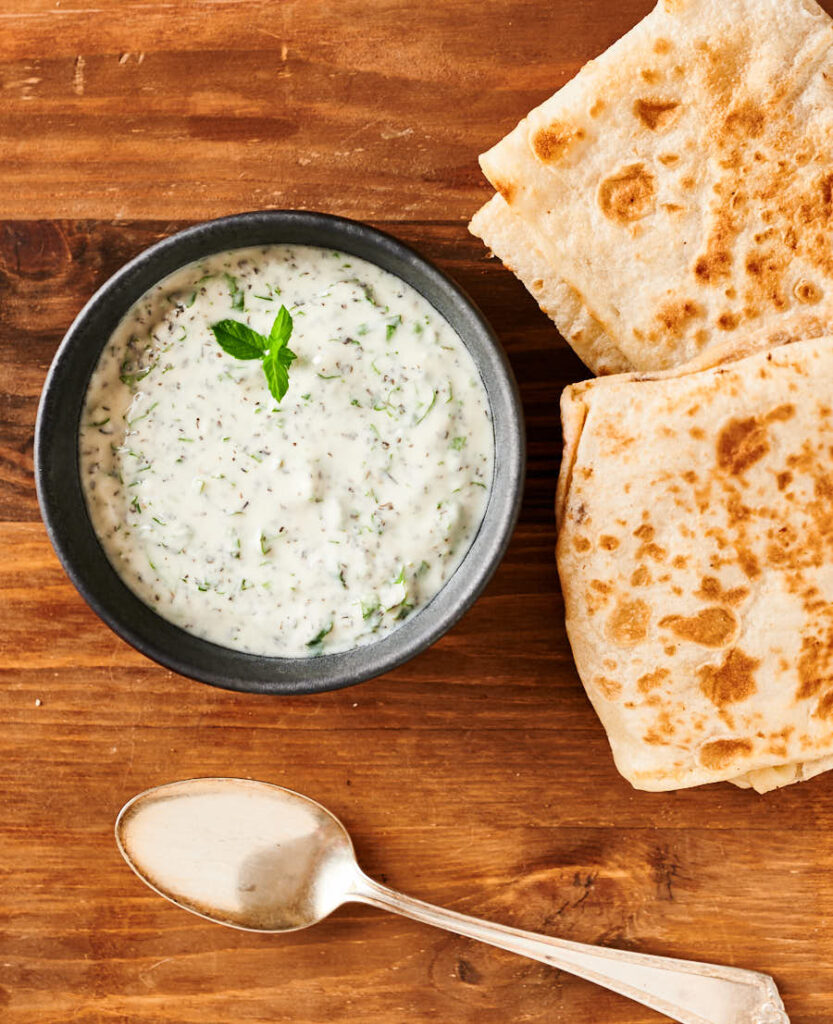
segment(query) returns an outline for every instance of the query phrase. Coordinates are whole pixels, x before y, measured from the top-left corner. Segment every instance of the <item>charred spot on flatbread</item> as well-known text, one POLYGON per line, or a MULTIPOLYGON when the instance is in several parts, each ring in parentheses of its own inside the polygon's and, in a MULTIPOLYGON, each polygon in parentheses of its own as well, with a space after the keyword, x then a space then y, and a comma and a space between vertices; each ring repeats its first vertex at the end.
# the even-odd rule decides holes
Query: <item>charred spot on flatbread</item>
POLYGON ((627 224, 638 220, 653 212, 655 207, 656 187, 656 179, 652 172, 642 163, 635 163, 604 179, 599 186, 598 195, 599 206, 606 217, 612 221, 622 224, 627 224))
POLYGON ((749 594, 749 588, 744 586, 724 588, 717 577, 710 575, 705 575, 701 580, 699 589, 695 592, 695 596, 701 599, 713 602, 721 601, 733 606, 741 603, 749 594))
POLYGON ((817 704, 814 714, 817 718, 826 719, 833 717, 833 690, 829 690, 821 696, 817 704))
POLYGON ((648 694, 653 690, 663 685, 670 677, 671 673, 667 668, 661 667, 651 672, 645 673, 637 679, 637 686, 641 693, 648 694))
POLYGON ((652 131, 663 131, 670 127, 678 117, 681 106, 679 100, 673 99, 666 100, 653 98, 637 99, 634 104, 634 113, 638 120, 647 128, 652 131))
POLYGON ((659 625, 668 629, 678 638, 706 647, 719 648, 727 646, 738 633, 738 619, 732 611, 722 606, 713 606, 701 610, 692 616, 676 615, 667 616, 660 620, 659 625))
POLYGON ((757 417, 749 417, 741 419, 734 418, 723 428, 717 439, 717 462, 720 469, 735 476, 743 474, 747 469, 765 456, 770 449, 770 443, 765 427, 757 417))
POLYGON ((699 304, 691 299, 670 299, 659 306, 655 315, 655 328, 650 334, 651 340, 674 339, 680 337, 689 323, 693 320, 703 315, 703 309, 699 304))
POLYGON ((765 116, 761 107, 748 99, 732 108, 724 119, 724 131, 735 140, 758 139, 763 132, 765 123, 765 116))
POLYGON ((720 469, 734 476, 741 476, 748 469, 767 455, 771 447, 768 426, 776 422, 786 422, 795 415, 795 406, 791 403, 782 403, 769 411, 766 415, 741 418, 732 418, 720 431, 717 441, 717 463, 720 469))
POLYGON ((622 693, 622 687, 620 683, 606 676, 599 675, 594 677, 593 683, 595 687, 606 700, 614 701, 620 698, 622 693))
POLYGON ((700 763, 709 770, 718 771, 726 769, 740 758, 751 754, 754 748, 751 740, 745 738, 739 739, 714 739, 701 747, 699 753, 700 763))
POLYGON ((618 645, 624 647, 634 646, 640 643, 647 635, 651 615, 649 606, 643 599, 621 599, 608 620, 607 625, 608 636, 618 645))
POLYGON ((516 185, 510 181, 502 180, 495 183, 496 190, 507 204, 511 205, 514 199, 516 192, 516 185))
POLYGON ((545 126, 537 129, 532 135, 530 140, 533 151, 537 159, 544 164, 554 164, 561 160, 575 144, 585 138, 585 133, 584 129, 555 121, 545 126))
POLYGON ((725 656, 721 662, 716 665, 704 664, 696 671, 702 693, 715 705, 721 708, 747 699, 755 693, 757 688, 755 673, 760 664, 760 660, 751 657, 737 648, 732 648, 725 656))
POLYGON ((833 648, 830 643, 831 637, 821 639, 817 636, 805 636, 802 641, 800 654, 797 666, 799 685, 796 696, 799 701, 814 697, 824 688, 833 684, 833 648))
POLYGON ((804 304, 810 304, 814 305, 820 302, 823 297, 823 292, 814 282, 804 279, 802 279, 795 284, 793 291, 794 295, 798 301, 804 304))

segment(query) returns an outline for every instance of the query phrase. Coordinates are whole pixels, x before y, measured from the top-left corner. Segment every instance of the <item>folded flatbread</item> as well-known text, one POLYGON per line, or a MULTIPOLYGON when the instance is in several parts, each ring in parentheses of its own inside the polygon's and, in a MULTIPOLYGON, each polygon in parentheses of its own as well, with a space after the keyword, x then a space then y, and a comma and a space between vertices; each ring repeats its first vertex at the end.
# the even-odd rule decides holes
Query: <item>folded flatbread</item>
POLYGON ((797 316, 829 327, 833 316, 833 22, 813 0, 664 0, 638 25, 522 121, 508 136, 481 157, 482 168, 504 202, 486 204, 471 226, 526 282, 588 365, 598 373, 613 367, 652 370, 673 367, 747 332, 794 331, 797 316), (595 338, 573 337, 578 320, 596 325, 595 338))
POLYGON ((562 400, 565 452, 557 491, 558 565, 565 601, 567 629, 581 679, 606 729, 618 770, 639 790, 667 790, 727 779, 762 791, 815 775, 833 766, 833 389, 833 336, 799 341, 692 372, 675 370, 653 375, 628 374, 587 381, 565 389, 562 400))
POLYGON ((620 373, 633 369, 605 332, 601 324, 592 317, 576 291, 552 271, 539 243, 521 218, 515 215, 502 197, 497 194, 474 215, 469 227, 472 233, 481 238, 489 248, 522 282, 585 364, 598 374, 620 373))

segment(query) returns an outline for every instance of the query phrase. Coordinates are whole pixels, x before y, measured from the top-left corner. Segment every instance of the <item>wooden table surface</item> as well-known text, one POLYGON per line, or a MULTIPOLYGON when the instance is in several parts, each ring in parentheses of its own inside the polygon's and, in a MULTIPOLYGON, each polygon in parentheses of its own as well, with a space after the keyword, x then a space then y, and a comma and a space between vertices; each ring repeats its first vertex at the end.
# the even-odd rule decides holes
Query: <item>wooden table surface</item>
POLYGON ((489 194, 475 157, 648 11, 651 0, 140 0, 0 0, 0 670, 3 723, 0 734, 0 1019, 11 1024, 245 1022, 399 1024, 406 1021, 648 1024, 659 1016, 555 970, 365 908, 345 908, 312 931, 284 937, 258 936, 212 926, 161 901, 130 874, 115 849, 111 828, 119 807, 138 790, 198 774, 251 776, 287 785, 323 801, 346 821, 368 872, 417 896, 516 926, 578 940, 757 968, 775 975, 795 1024, 828 1024, 833 1018, 833 776, 760 797, 725 784, 669 794, 636 793, 619 777, 572 665, 553 559, 553 498, 560 440, 556 403, 563 384, 586 374, 518 283, 466 233, 466 220, 489 194), (75 313, 109 274, 151 242, 196 219, 262 207, 305 207, 353 216, 381 225, 436 261, 473 294, 495 326, 520 382, 529 436, 529 469, 521 520, 507 557, 485 594, 452 632, 422 656, 383 678, 338 693, 292 699, 232 694, 198 684, 155 666, 115 637, 86 606, 61 571, 40 523, 33 484, 32 437, 38 396, 51 356, 75 313))

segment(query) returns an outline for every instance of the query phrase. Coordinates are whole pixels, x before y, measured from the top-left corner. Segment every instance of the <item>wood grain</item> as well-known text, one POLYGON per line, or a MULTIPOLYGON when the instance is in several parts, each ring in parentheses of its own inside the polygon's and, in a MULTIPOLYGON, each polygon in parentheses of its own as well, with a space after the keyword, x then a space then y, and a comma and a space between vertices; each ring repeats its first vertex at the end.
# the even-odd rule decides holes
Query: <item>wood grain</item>
POLYGON ((153 896, 123 866, 111 837, 115 813, 134 792, 171 779, 208 774, 251 776, 285 784, 319 799, 345 819, 367 871, 422 898, 512 924, 579 940, 753 967, 775 974, 795 1024, 833 1021, 833 850, 833 790, 826 776, 761 798, 723 785, 671 794, 638 794, 615 773, 604 734, 573 672, 553 560, 552 502, 560 439, 556 406, 562 386, 585 373, 517 282, 468 236, 463 222, 485 195, 475 155, 647 11, 650 1, 482 0, 415 5, 401 0, 169 0, 165 2, 0 0, 0 485, 0 965, 0 1019, 11 1024, 245 1022, 398 1024, 415 1021, 649 1024, 658 1016, 557 971, 363 908, 345 908, 315 930, 282 938, 235 933, 192 918, 153 896), (32 435, 38 395, 52 355, 71 318, 111 272, 148 244, 193 220, 254 206, 320 207, 374 221, 434 259, 473 295, 497 329, 521 385, 531 456, 521 520, 507 557, 483 597, 451 634, 409 665, 354 689, 309 698, 273 699, 215 691, 158 668, 118 640, 85 605, 61 571, 40 524, 32 477, 32 435))

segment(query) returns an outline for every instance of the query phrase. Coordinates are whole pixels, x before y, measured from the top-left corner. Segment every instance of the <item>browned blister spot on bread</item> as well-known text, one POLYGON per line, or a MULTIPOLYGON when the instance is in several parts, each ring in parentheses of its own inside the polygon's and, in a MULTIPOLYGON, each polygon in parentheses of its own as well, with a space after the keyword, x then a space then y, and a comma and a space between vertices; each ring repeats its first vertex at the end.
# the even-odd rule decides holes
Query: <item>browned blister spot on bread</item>
POLYGON ((653 131, 662 131, 671 126, 678 116, 680 109, 680 104, 679 100, 647 99, 637 99, 634 104, 634 113, 644 126, 653 131))
POLYGON ((621 224, 633 222, 653 212, 655 207, 656 185, 654 175, 641 162, 629 166, 602 181, 599 187, 598 199, 601 210, 608 219, 621 224))
POLYGON ((753 307, 758 302, 769 302, 776 310, 783 311, 787 306, 787 298, 784 290, 783 275, 789 259, 775 249, 754 250, 746 256, 745 268, 749 283, 743 295, 748 305, 753 307))
POLYGON ((631 575, 630 584, 635 587, 648 585, 651 581, 651 576, 648 568, 644 565, 639 565, 631 575))
POLYGON ((732 245, 737 229, 737 220, 731 210, 724 208, 718 213, 707 240, 705 252, 698 257, 694 265, 694 275, 701 284, 714 284, 730 276, 733 266, 732 245))
POLYGON ((736 616, 729 610, 720 606, 715 606, 701 610, 692 616, 670 615, 660 620, 659 626, 670 629, 677 637, 702 646, 716 648, 725 647, 737 635, 738 625, 736 616))
POLYGON ((607 631, 609 636, 617 645, 625 647, 633 646, 643 641, 647 635, 650 618, 650 608, 644 600, 639 599, 631 600, 621 598, 607 622, 607 631))
POLYGON ((828 690, 819 700, 814 715, 819 718, 826 719, 833 717, 833 690, 828 690))
POLYGON ((760 563, 757 557, 751 550, 740 543, 736 543, 735 547, 739 566, 749 579, 757 579, 761 574, 761 570, 760 563))
MULTIPOLYGON (((723 428, 718 436, 717 445, 717 462, 720 469, 734 476, 742 476, 745 471, 765 456, 770 451, 770 441, 767 429, 767 424, 789 421, 795 415, 795 406, 791 403, 782 403, 763 416, 754 416, 741 419, 733 418, 723 428)), ((734 519, 738 518, 739 505, 735 502, 734 519)))
POLYGON ((788 422, 795 414, 795 406, 791 403, 782 403, 771 410, 764 418, 765 422, 769 423, 774 422, 788 422))
POLYGON ((742 140, 755 139, 759 138, 763 132, 765 124, 765 117, 761 107, 752 101, 747 100, 734 107, 725 117, 724 126, 726 133, 742 140))
POLYGON ((666 668, 659 668, 652 672, 644 674, 637 679, 637 684, 639 691, 646 694, 662 685, 666 680, 670 678, 670 671, 666 668))
POLYGON ((502 180, 496 180, 494 183, 495 190, 500 194, 507 204, 511 205, 515 197, 516 191, 516 187, 514 183, 502 180))
POLYGON ((716 322, 718 327, 720 330, 729 331, 734 330, 739 326, 740 318, 738 314, 729 312, 726 312, 719 315, 716 322))
POLYGON ((536 157, 544 164, 554 164, 560 161, 576 143, 584 139, 585 133, 582 128, 571 126, 559 121, 555 121, 550 124, 537 130, 531 138, 531 144, 536 157))
POLYGON ((663 303, 657 310, 655 317, 656 328, 649 336, 649 340, 656 341, 664 339, 674 341, 683 335, 688 324, 694 319, 702 315, 703 311, 699 304, 690 299, 671 299, 663 303))
POLYGON ((714 740, 703 745, 700 749, 699 755, 700 763, 706 768, 712 770, 722 770, 728 767, 740 757, 749 756, 753 750, 753 745, 750 739, 722 739, 714 740))
POLYGON ((771 447, 765 427, 757 416, 741 419, 732 419, 720 432, 717 442, 717 463, 721 470, 737 476, 742 475, 747 469, 765 456, 771 447))
POLYGON ((722 662, 716 665, 702 665, 697 671, 700 688, 705 697, 719 708, 745 700, 756 692, 755 671, 760 666, 760 661, 750 657, 737 648, 732 648, 725 656, 722 662))
POLYGON ((823 294, 822 290, 814 283, 803 278, 795 284, 793 291, 794 295, 798 301, 804 304, 816 304, 821 301, 823 294))
POLYGON ((741 603, 749 594, 749 589, 745 587, 728 588, 724 589, 719 580, 713 576, 707 575, 702 578, 700 588, 694 595, 704 600, 715 602, 719 601, 733 605, 741 603))
POLYGON ((806 636, 802 638, 802 644, 797 666, 799 685, 796 695, 797 699, 808 699, 815 696, 823 689, 833 684, 833 647, 831 643, 833 637, 829 635, 823 639, 816 636, 806 636))
MULTIPOLYGON (((643 736, 644 742, 650 745, 669 745, 674 737, 676 731, 670 715, 667 710, 662 710, 657 716, 652 725, 643 736)), ((650 700, 645 702, 650 703, 650 700)))
POLYGON ((655 528, 648 523, 643 523, 633 532, 633 536, 640 540, 641 544, 634 554, 634 559, 637 561, 647 558, 651 558, 657 562, 661 562, 666 558, 668 553, 666 549, 654 542, 655 528))
POLYGON ((622 687, 619 682, 608 677, 599 675, 593 678, 593 683, 595 687, 606 700, 613 701, 617 700, 622 695, 622 687))

